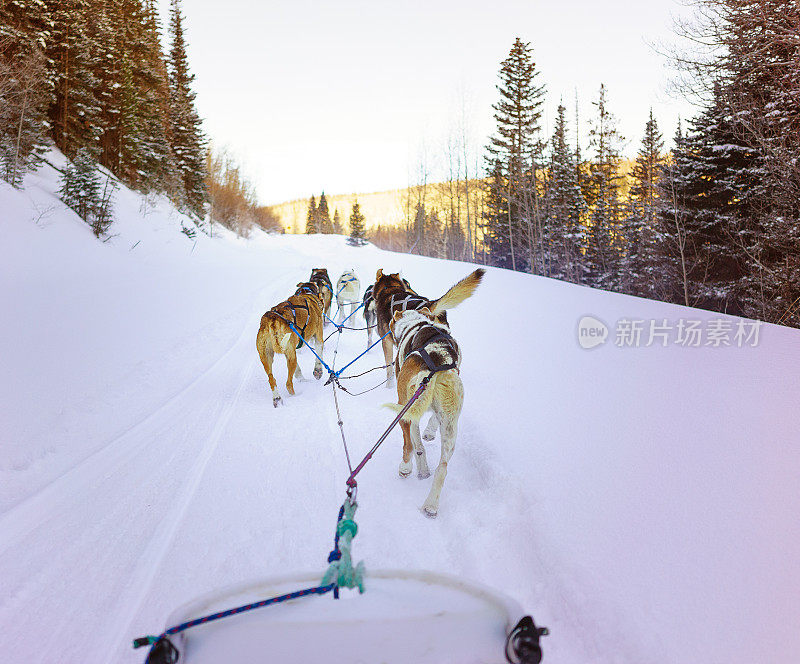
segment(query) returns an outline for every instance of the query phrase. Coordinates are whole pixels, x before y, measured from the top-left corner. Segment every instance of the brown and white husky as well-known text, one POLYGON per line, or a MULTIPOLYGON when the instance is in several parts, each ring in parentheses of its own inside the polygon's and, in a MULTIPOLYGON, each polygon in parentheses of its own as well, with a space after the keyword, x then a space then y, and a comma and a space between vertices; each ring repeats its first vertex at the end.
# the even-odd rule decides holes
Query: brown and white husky
POLYGON ((435 472, 432 486, 422 508, 426 516, 435 517, 438 513, 440 495, 447 472, 449 462, 454 452, 459 416, 463 405, 464 389, 459 373, 461 353, 446 324, 436 321, 433 311, 426 306, 419 310, 395 311, 390 326, 397 345, 396 369, 398 403, 386 405, 397 412, 410 400, 426 376, 430 376, 428 386, 405 414, 400 423, 403 435, 403 451, 399 471, 401 477, 408 477, 412 470, 412 449, 415 453, 418 477, 422 479, 431 476, 421 438, 419 421, 425 412, 432 409, 441 429, 441 457, 435 472))

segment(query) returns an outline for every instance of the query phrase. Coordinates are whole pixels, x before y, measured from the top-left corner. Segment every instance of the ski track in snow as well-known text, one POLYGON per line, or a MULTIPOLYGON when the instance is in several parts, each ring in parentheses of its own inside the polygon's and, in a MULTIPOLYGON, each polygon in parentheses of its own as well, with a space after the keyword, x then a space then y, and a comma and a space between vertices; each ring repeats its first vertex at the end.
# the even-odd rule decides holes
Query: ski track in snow
POLYGON ((141 610, 143 601, 151 589, 152 581, 158 571, 189 505, 206 470, 209 461, 216 450, 221 436, 231 416, 252 371, 252 362, 247 362, 233 397, 225 406, 194 465, 189 470, 185 484, 171 509, 165 517, 130 577, 129 592, 119 598, 119 615, 110 621, 112 625, 121 625, 120 633, 112 634, 107 642, 98 644, 98 654, 112 652, 118 644, 127 640, 130 633, 130 627, 141 610))
POLYGON ((147 415, 110 440, 86 458, 80 461, 31 495, 0 515, 0 531, 6 536, 0 543, 0 556, 38 525, 38 520, 44 513, 59 509, 59 505, 69 496, 75 486, 84 484, 97 474, 111 465, 119 465, 120 461, 127 462, 129 458, 129 438, 135 438, 139 430, 146 428, 163 412, 183 400, 190 406, 191 402, 186 396, 228 357, 249 331, 246 326, 239 339, 210 366, 188 384, 172 395, 147 415))

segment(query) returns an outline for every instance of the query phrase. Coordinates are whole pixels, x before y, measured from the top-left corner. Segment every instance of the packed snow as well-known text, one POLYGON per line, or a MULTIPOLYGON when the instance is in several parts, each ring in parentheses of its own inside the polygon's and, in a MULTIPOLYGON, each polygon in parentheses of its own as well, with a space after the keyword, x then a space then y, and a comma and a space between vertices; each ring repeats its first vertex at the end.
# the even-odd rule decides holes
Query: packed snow
MULTIPOLYGON (((379 269, 402 272, 417 291, 435 299, 475 266, 348 245, 343 237, 254 235, 244 240, 224 231, 191 239, 179 231, 185 220, 163 199, 146 199, 123 187, 116 193, 116 221, 104 243, 57 199, 57 171, 45 164, 19 192, 0 182, 2 318, 0 330, 0 662, 142 662, 144 653, 130 648, 133 637, 160 632, 174 608, 221 587, 294 572, 324 572, 347 471, 330 386, 309 378, 287 396, 284 358, 276 358, 278 384, 285 404, 276 410, 254 344, 262 312, 286 298, 314 267, 327 267, 333 280, 352 267, 365 287, 379 269)), ((513 597, 552 633, 543 639, 544 663, 796 663, 800 646, 800 415, 800 331, 761 325, 758 338, 737 344, 733 333, 748 321, 491 268, 474 296, 447 315, 464 356, 461 374, 466 393, 457 442, 435 521, 420 512, 430 481, 398 478, 402 433, 395 431, 360 475, 354 557, 371 568, 428 569, 485 584, 513 597), (664 337, 647 346, 649 324, 672 325, 696 320, 706 332, 730 325, 730 345, 686 347, 664 337), (579 320, 589 317, 609 330, 605 342, 588 351, 579 344, 579 320), (632 321, 645 321, 640 347, 616 345, 632 321)), ((340 395, 347 440, 356 459, 366 452, 394 416, 381 405, 397 396, 383 386, 358 398, 340 395)), ((366 348, 366 332, 344 331, 338 351, 339 366, 366 348)), ((348 383, 354 392, 374 386, 384 378, 378 370, 348 383)), ((354 372, 384 364, 377 347, 353 366, 354 372)), ((310 378, 315 359, 306 348, 300 354, 303 373, 310 378)), ((429 462, 438 462, 438 441, 429 444, 429 462)), ((53 151, 48 160, 58 168, 64 159, 53 151)), ((335 337, 325 347, 326 362, 331 360, 335 337)))

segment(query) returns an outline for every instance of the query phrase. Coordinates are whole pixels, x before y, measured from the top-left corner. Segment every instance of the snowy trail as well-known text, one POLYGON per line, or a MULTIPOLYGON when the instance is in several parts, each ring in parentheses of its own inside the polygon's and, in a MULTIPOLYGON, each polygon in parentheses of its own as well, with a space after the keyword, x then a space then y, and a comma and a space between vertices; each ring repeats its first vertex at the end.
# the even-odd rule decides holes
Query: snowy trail
MULTIPOLYGON (((216 588, 291 572, 324 571, 348 472, 330 388, 311 378, 314 358, 306 348, 298 355, 306 381, 296 383, 296 397, 285 394, 285 360, 276 357, 276 378, 286 406, 275 409, 254 345, 260 314, 292 293, 313 267, 326 266, 333 279, 353 267, 365 288, 379 269, 403 272, 419 292, 436 298, 475 266, 347 246, 340 237, 200 238, 196 248, 180 233, 177 212, 165 205, 143 220, 135 193, 120 191, 119 237, 100 246, 75 219, 64 218, 44 230, 27 221, 28 198, 0 185, 1 204, 17 214, 0 268, 0 308, 19 313, 0 327, 2 383, 0 389, 0 634, 0 662, 141 663, 143 654, 130 648, 131 638, 159 631, 175 607, 216 588), (57 347, 48 346, 54 316, 59 332, 57 347)), ((551 629, 544 661, 571 664, 755 662, 791 664, 800 646, 800 557, 798 418, 800 333, 766 325, 758 348, 616 348, 580 349, 575 324, 589 313, 612 325, 621 318, 710 320, 718 315, 491 269, 475 295, 448 315, 462 351, 465 404, 437 520, 426 519, 419 512, 431 482, 397 477, 402 435, 394 431, 359 476, 358 532, 353 554, 372 568, 419 568, 454 574, 507 592, 551 629)), ((397 395, 383 387, 359 397, 339 396, 352 461, 356 464, 394 417, 380 406, 397 395)), ((336 364, 341 367, 366 347, 365 331, 344 331, 336 364)), ((384 363, 379 346, 347 371, 354 374, 384 363)), ((347 383, 354 392, 375 386, 385 377, 379 370, 347 383)), ((55 184, 45 181, 29 195, 49 205, 55 184)), ((431 467, 438 462, 439 439, 425 445, 431 467)), ((336 337, 324 349, 330 362, 336 337)))

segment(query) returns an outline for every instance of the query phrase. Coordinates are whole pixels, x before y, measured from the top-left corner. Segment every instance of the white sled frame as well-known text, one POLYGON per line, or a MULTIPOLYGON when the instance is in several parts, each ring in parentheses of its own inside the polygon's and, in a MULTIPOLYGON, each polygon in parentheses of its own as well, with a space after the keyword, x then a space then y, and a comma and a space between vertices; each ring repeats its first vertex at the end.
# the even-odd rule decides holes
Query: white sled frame
MULTIPOLYGON (((499 664, 504 662, 504 639, 524 613, 519 604, 508 596, 483 585, 466 581, 452 575, 420 570, 387 570, 368 570, 365 580, 365 597, 369 594, 371 581, 378 580, 417 582, 431 588, 461 593, 492 608, 503 628, 503 633, 497 635, 496 655, 495 659, 499 664)), ((170 615, 166 628, 227 608, 232 608, 241 603, 241 596, 246 595, 250 601, 257 601, 274 595, 319 585, 320 576, 319 572, 290 574, 237 585, 208 593, 180 607, 170 615)), ((194 664, 191 653, 192 636, 214 625, 222 626, 226 621, 237 621, 238 615, 191 629, 170 638, 180 653, 179 664, 194 664)), ((278 630, 279 625, 270 625, 273 614, 296 602, 307 602, 310 598, 299 598, 288 603, 265 607, 240 615, 251 616, 258 614, 258 620, 263 623, 265 630, 278 630)), ((330 602, 331 617, 336 617, 337 603, 329 593, 320 598, 330 602)), ((347 599, 337 600, 341 602, 358 602, 360 598, 352 596, 353 591, 343 589, 341 593, 350 593, 347 599)), ((278 657, 274 661, 287 661, 278 657)), ((363 635, 363 626, 358 628, 363 635)), ((407 638, 414 639, 413 633, 407 638)), ((311 627, 315 622, 309 621, 311 627)), ((265 662, 273 659, 265 658, 265 662)))

